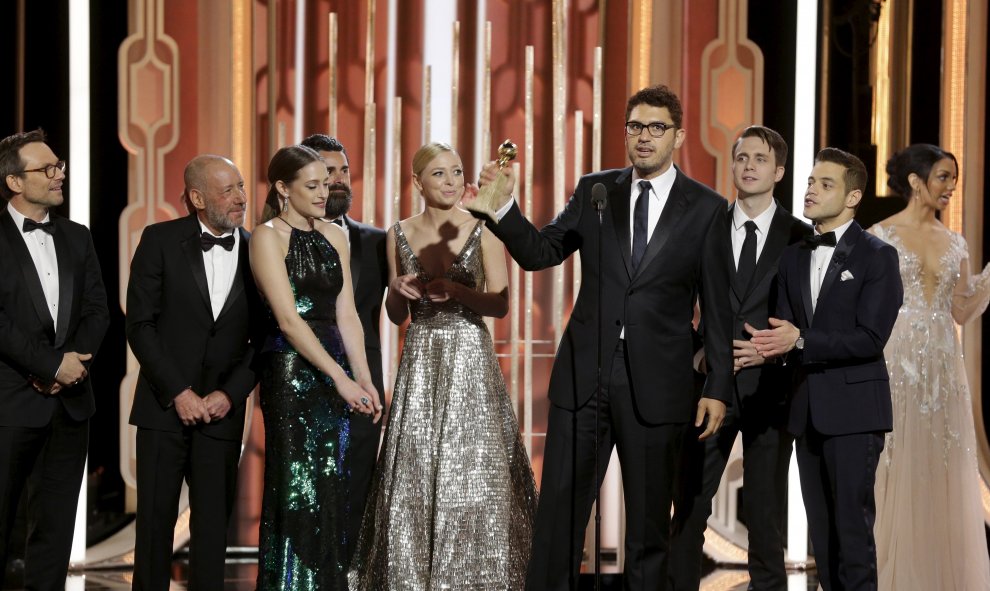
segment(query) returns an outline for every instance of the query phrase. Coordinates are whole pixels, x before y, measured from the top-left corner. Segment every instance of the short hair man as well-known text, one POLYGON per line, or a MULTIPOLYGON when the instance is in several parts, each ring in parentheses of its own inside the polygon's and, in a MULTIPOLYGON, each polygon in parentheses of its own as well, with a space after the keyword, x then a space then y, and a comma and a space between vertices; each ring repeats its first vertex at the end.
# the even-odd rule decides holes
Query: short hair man
MULTIPOLYGON (((726 199, 688 177, 673 164, 673 154, 685 141, 680 100, 667 86, 640 89, 627 103, 624 136, 631 167, 584 175, 563 211, 539 231, 522 214, 511 197, 511 177, 496 217, 488 226, 525 270, 538 270, 559 264, 580 249, 584 281, 556 355, 549 383, 550 407, 540 496, 526 589, 576 589, 584 529, 612 447, 616 445, 622 470, 626 510, 631 517, 626 526, 624 586, 631 589, 661 589, 666 586, 671 503, 683 439, 690 425, 705 426, 701 439, 717 433, 732 391, 731 324, 728 308, 725 232, 726 199), (707 357, 710 370, 700 402, 694 392, 692 321, 698 293, 709 342, 707 357), (603 387, 600 400, 599 449, 595 450, 598 310, 602 302, 603 387), (606 201, 602 230, 591 196, 604 190, 606 201), (606 459, 594 475, 595 454, 606 459)), ((499 172, 492 162, 482 170, 481 184, 491 183, 499 172)))
POLYGON ((222 589, 227 524, 235 499, 235 488, 246 401, 258 381, 252 368, 252 335, 264 315, 249 266, 248 233, 242 229, 246 211, 245 184, 236 166, 224 157, 203 154, 191 160, 185 168, 185 195, 196 211, 189 216, 147 226, 135 253, 127 288, 127 339, 141 367, 129 422, 137 427, 137 512, 133 589, 168 590, 174 530, 182 481, 188 482, 191 524, 189 589, 222 589))
POLYGON ((767 329, 768 318, 775 314, 777 290, 776 267, 783 249, 812 233, 812 227, 792 216, 774 197, 775 186, 784 176, 788 147, 778 132, 763 126, 746 127, 733 146, 732 174, 737 193, 736 201, 729 209, 726 231, 733 253, 726 272, 732 277, 729 304, 734 320, 732 337, 735 379, 732 403, 720 433, 702 442, 686 441, 681 488, 675 504, 671 545, 670 588, 676 591, 699 589, 705 530, 715 496, 737 434, 742 433, 744 460, 744 513, 749 535, 748 554, 751 589, 785 591, 787 586, 784 558, 783 514, 786 508, 787 471, 793 438, 786 432, 786 399, 791 385, 789 368, 764 360, 751 341, 744 324, 767 329))
MULTIPOLYGON (((352 201, 349 163, 344 146, 335 138, 322 134, 314 134, 303 140, 302 144, 317 151, 325 161, 331 184, 326 206, 326 217, 343 228, 348 237, 350 249, 350 267, 356 307, 365 335, 366 355, 374 384, 381 398, 379 402, 385 407, 382 358, 380 335, 380 320, 383 297, 388 280, 388 272, 385 248, 385 232, 379 228, 353 220, 348 214, 352 201)), ((376 460, 382 426, 363 416, 353 415, 351 423, 351 504, 348 511, 347 533, 351 551, 355 549, 376 460)))
POLYGON ((88 369, 109 325, 109 314, 101 271, 89 229, 52 213, 50 209, 62 205, 66 166, 46 143, 44 133, 40 130, 15 134, 0 141, 0 193, 8 202, 0 213, 0 337, 0 583, 2 587, 12 527, 21 494, 27 488, 27 537, 24 580, 26 589, 64 589, 69 561, 77 503, 88 448, 89 418, 95 413, 95 401, 88 369))
POLYGON ((787 362, 796 366, 796 385, 790 405, 788 428, 797 438, 797 458, 820 584, 826 590, 877 589, 876 551, 873 532, 875 517, 874 482, 879 455, 884 445, 884 433, 892 429, 891 394, 883 351, 904 298, 896 249, 866 232, 853 220, 867 182, 866 168, 857 157, 833 147, 819 151, 806 189, 804 215, 815 223, 815 235, 784 250, 779 263, 777 317, 769 320, 770 328, 761 330, 746 325, 758 352, 765 357, 788 355, 787 362))

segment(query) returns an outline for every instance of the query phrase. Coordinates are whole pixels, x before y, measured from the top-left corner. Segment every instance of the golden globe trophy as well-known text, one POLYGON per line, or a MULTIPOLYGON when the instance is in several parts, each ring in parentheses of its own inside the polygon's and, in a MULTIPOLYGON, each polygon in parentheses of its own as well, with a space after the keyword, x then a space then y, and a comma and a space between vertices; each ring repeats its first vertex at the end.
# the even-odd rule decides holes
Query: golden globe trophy
MULTIPOLYGON (((497 223, 495 213, 505 191, 506 184, 510 180, 504 175, 498 174, 494 182, 480 188, 477 197, 465 207, 476 217, 497 223)), ((496 162, 500 172, 517 154, 517 146, 510 140, 506 139, 498 148, 498 158, 496 162)))

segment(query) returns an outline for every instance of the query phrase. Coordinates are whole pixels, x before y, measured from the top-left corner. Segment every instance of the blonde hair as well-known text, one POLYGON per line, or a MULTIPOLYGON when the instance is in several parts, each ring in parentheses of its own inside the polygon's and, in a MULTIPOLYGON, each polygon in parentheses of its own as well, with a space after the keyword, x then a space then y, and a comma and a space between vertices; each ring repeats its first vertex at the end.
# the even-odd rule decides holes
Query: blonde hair
POLYGON ((440 142, 432 142, 421 146, 414 155, 412 161, 412 170, 414 175, 418 178, 425 169, 427 165, 442 153, 451 152, 457 155, 456 151, 453 147, 446 143, 440 142))

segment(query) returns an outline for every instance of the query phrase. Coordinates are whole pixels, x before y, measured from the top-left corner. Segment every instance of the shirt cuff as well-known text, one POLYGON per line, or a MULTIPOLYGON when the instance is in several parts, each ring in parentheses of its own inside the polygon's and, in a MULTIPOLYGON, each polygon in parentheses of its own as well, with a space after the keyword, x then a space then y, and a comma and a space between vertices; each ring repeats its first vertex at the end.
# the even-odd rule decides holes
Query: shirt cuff
POLYGON ((514 198, 510 198, 510 200, 504 205, 495 212, 496 222, 500 222, 503 217, 510 211, 515 202, 514 198))

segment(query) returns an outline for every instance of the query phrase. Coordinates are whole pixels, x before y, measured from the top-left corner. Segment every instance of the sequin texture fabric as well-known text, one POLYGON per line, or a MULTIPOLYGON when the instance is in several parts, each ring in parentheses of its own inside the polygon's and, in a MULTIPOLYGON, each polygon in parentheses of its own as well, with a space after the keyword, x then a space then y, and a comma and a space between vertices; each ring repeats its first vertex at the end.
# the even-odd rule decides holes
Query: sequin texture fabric
MULTIPOLYGON (((434 303, 424 299, 410 303, 412 319, 407 333, 394 389, 390 418, 361 532, 351 586, 355 590, 522 589, 529 557, 536 496, 534 479, 488 331, 481 316, 454 301, 434 303)), ((478 290, 485 282, 481 251, 482 225, 478 223, 445 277, 478 290)), ((400 275, 412 273, 429 282, 399 226, 394 225, 400 275)))
MULTIPOLYGON (((260 398, 265 428, 265 473, 259 544, 258 590, 330 591, 346 589, 346 573, 349 541, 345 539, 345 523, 348 510, 348 447, 350 420, 348 406, 337 393, 333 381, 295 351, 273 321, 261 355, 261 381, 260 398)), ((319 231, 306 232, 293 229, 285 262, 298 312, 334 359, 350 374, 340 334, 336 325, 336 297, 344 285, 339 255, 319 231)))
MULTIPOLYGON (((969 264, 967 244, 960 234, 948 233, 948 246, 935 269, 927 269, 917 254, 906 247, 896 228, 875 226, 870 231, 897 248, 905 298, 884 353, 890 378, 894 423, 892 432, 887 434, 876 477, 877 515, 875 529, 877 548, 879 590, 925 589, 954 590, 990 589, 990 565, 984 528, 971 398, 953 314, 953 298, 978 298, 970 302, 968 317, 976 316, 986 308, 986 285, 975 290, 975 283, 989 281, 988 272, 972 277, 974 285, 959 285, 962 266, 969 264)), ((966 321, 957 310, 955 319, 966 321)))

